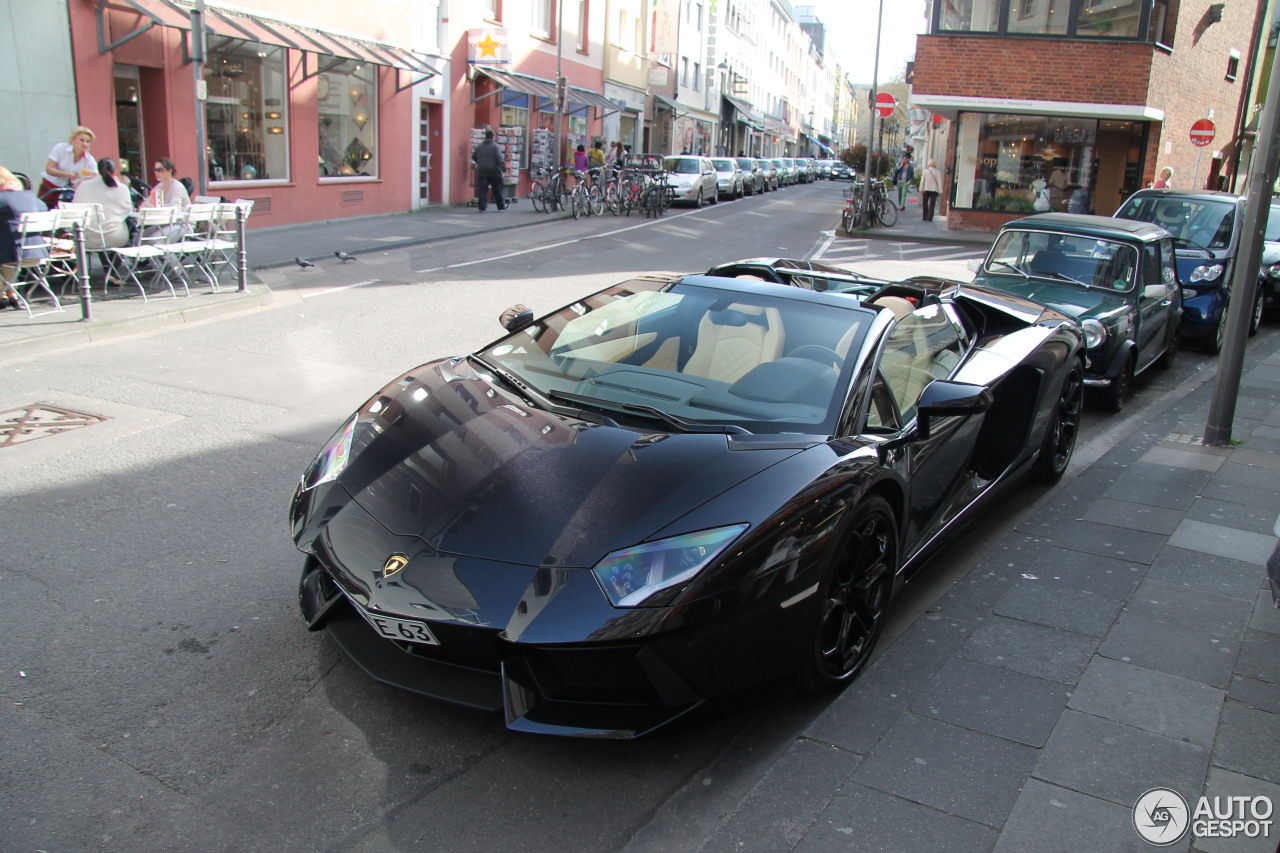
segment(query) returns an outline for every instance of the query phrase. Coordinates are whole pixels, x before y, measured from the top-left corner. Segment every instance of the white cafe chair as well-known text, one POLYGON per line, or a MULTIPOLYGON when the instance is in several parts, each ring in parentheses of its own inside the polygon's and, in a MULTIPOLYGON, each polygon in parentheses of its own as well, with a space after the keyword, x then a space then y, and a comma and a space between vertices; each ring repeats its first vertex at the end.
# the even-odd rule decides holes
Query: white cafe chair
POLYGON ((59 312, 63 310, 58 298, 50 284, 50 274, 54 268, 54 243, 59 217, 58 210, 22 213, 17 228, 20 253, 16 278, 12 285, 21 307, 32 317, 59 312), (47 296, 52 308, 46 311, 33 311, 32 299, 47 296))
POLYGON ((118 269, 121 279, 136 287, 146 302, 148 295, 148 286, 143 284, 140 274, 150 273, 149 285, 157 289, 162 282, 170 296, 177 297, 170 274, 174 257, 166 247, 174 243, 180 231, 184 215, 182 211, 175 208, 159 208, 143 208, 138 210, 139 240, 138 245, 114 248, 109 250, 119 261, 118 269))

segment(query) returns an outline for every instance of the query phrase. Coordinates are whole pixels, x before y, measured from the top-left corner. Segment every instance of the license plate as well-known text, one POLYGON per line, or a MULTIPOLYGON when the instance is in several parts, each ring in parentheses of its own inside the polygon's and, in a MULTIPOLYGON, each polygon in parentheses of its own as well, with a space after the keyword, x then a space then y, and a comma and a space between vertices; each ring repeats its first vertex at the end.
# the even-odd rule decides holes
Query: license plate
POLYGON ((358 606, 355 607, 377 633, 383 637, 397 641, 423 644, 440 645, 425 623, 399 619, 368 611, 358 606))

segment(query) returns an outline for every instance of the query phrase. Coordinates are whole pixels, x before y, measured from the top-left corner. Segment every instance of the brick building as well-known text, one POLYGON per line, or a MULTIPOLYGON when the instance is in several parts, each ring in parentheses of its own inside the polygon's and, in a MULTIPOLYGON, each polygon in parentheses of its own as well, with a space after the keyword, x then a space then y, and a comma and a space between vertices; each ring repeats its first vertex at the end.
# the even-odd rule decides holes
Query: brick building
POLYGON ((1081 0, 1053 3, 1046 0, 941 0, 932 4, 929 33, 918 37, 912 103, 954 121, 946 166, 949 228, 994 229, 1010 218, 1048 210, 1111 214, 1128 194, 1152 181, 1159 167, 1174 167, 1174 187, 1218 186, 1224 165, 1239 137, 1241 104, 1247 103, 1247 61, 1260 40, 1256 23, 1265 2, 1210 3, 1206 0, 1081 0), (1216 137, 1206 148, 1191 145, 1190 124, 1207 116, 1216 124, 1216 137))

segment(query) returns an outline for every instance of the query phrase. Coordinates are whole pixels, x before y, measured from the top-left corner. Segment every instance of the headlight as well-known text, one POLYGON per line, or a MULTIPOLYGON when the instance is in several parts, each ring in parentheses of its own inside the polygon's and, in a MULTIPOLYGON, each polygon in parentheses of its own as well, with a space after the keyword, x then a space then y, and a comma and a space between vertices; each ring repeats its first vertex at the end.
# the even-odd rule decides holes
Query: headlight
POLYGON ((346 467, 349 461, 353 434, 357 421, 357 416, 353 416, 318 455, 302 478, 302 490, 308 490, 336 479, 346 467))
POLYGON ((593 572, 607 596, 615 607, 660 606, 666 602, 665 598, 654 600, 655 593, 670 589, 691 579, 712 561, 747 528, 748 524, 738 524, 628 548, 608 555, 594 567, 593 572))
POLYGON ((1222 264, 1214 264, 1210 265, 1203 265, 1195 268, 1190 275, 1191 282, 1206 281, 1211 282, 1216 280, 1223 274, 1224 268, 1222 264))
POLYGON ((1271 265, 1267 273, 1268 277, 1275 279, 1280 279, 1280 263, 1271 265))
POLYGON ((1086 346, 1089 349, 1093 349, 1101 345, 1107 338, 1107 332, 1106 328, 1100 321, 1093 319, 1084 320, 1082 324, 1086 346))

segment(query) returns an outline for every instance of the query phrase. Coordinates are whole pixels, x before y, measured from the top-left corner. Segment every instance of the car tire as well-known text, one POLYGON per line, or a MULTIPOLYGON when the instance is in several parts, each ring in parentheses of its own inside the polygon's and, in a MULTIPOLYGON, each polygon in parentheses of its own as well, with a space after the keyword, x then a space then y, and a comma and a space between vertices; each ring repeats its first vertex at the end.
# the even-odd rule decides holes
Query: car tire
POLYGON ((711 199, 711 203, 714 205, 719 203, 720 199, 720 195, 717 188, 717 191, 712 194, 711 199))
POLYGON ((1262 322, 1264 311, 1264 294, 1260 286, 1257 291, 1251 313, 1248 334, 1249 337, 1256 336, 1262 322))
POLYGON ((1135 369, 1134 360, 1132 354, 1127 360, 1125 366, 1119 374, 1112 379, 1111 385, 1106 388, 1103 393, 1103 407, 1107 412, 1118 413, 1123 409, 1128 398, 1132 385, 1135 369))
POLYGON ((696 195, 695 204, 695 208, 701 209, 704 205, 704 199, 703 192, 700 187, 696 195))
POLYGON ((1215 327, 1212 334, 1208 335, 1202 343, 1202 347, 1205 352, 1209 354, 1218 354, 1221 350, 1225 339, 1227 310, 1224 308, 1218 322, 1215 327))
POLYGON ((1172 336, 1166 349, 1158 358, 1155 365, 1162 370, 1170 370, 1176 363, 1181 344, 1181 324, 1179 323, 1175 328, 1172 336))
POLYGON ((838 690, 855 679, 867 664, 885 623, 897 569, 897 526, 889 503, 874 495, 855 508, 843 545, 827 564, 820 588, 820 598, 800 674, 800 682, 807 690, 838 690))
POLYGON ((1054 483, 1061 479, 1067 468, 1073 453, 1079 431, 1084 395, 1083 369, 1078 361, 1073 364, 1059 389, 1058 399, 1053 409, 1039 456, 1032 470, 1034 480, 1045 483, 1054 483))

